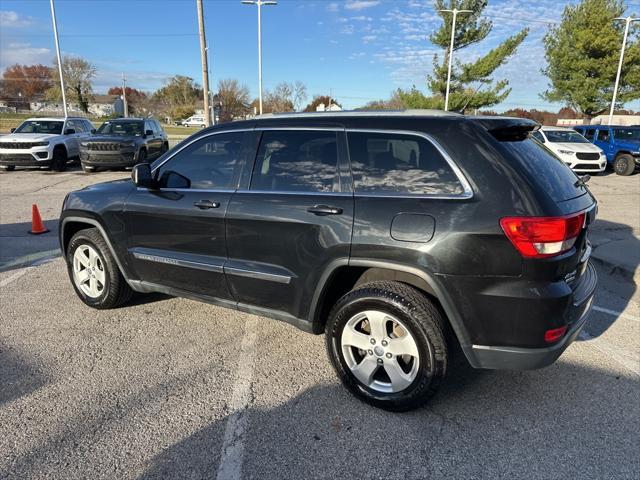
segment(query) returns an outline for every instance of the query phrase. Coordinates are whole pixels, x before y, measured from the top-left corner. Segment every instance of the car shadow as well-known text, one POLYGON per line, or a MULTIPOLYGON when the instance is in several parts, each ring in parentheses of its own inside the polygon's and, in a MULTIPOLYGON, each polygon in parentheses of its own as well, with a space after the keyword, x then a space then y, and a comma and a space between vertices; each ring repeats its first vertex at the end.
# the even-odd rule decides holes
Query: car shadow
POLYGON ((579 336, 578 340, 598 337, 607 331, 621 316, 616 312, 623 312, 631 301, 637 290, 637 286, 634 273, 638 271, 640 264, 640 242, 634 234, 633 227, 625 224, 596 219, 595 223, 589 228, 589 238, 593 247, 591 262, 596 268, 599 277, 593 309, 585 329, 589 336, 579 336), (603 309, 608 311, 603 314, 603 309))
POLYGON ((24 267, 48 259, 61 255, 58 237, 58 227, 59 219, 43 220, 44 227, 50 232, 34 235, 29 233, 32 228, 32 222, 24 222, 8 224, 0 224, 0 272, 24 267))
POLYGON ((4 342, 0 340, 0 406, 33 392, 40 388, 48 382, 46 376, 42 371, 42 367, 35 362, 30 360, 24 355, 14 348, 9 346, 4 342))

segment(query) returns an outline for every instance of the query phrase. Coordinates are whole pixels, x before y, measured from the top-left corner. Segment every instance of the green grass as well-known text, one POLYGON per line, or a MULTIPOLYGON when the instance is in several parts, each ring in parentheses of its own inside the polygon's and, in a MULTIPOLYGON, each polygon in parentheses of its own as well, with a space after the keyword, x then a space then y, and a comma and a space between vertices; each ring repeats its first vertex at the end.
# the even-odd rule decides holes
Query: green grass
MULTIPOLYGON (((11 129, 20 125, 25 119, 33 117, 44 116, 50 116, 52 115, 34 114, 0 113, 0 133, 9 133, 11 129)), ((198 127, 182 127, 171 125, 162 124, 163 128, 168 135, 173 135, 188 136, 200 130, 198 127)), ((105 119, 88 117, 93 124, 97 129, 105 120, 105 119)))

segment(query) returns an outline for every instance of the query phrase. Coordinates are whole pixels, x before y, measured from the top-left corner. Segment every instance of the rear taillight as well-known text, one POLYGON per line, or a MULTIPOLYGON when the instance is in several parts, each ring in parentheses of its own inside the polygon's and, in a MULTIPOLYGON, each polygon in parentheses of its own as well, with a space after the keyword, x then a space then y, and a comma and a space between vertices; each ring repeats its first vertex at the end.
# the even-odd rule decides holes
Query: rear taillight
POLYGON ((563 327, 547 330, 544 335, 544 339, 546 343, 553 343, 561 339, 565 334, 568 328, 567 326, 563 326, 563 327))
POLYGON ((584 225, 585 219, 585 212, 568 216, 556 217, 505 217, 500 220, 500 224, 506 235, 519 252, 525 257, 534 258, 544 258, 560 254, 572 248, 584 225))

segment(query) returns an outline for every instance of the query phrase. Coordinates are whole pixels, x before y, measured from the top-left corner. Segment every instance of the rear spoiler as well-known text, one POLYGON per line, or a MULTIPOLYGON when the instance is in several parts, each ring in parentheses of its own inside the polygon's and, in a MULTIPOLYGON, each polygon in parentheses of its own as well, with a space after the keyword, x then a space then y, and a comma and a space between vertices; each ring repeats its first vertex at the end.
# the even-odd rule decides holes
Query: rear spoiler
POLYGON ((542 126, 534 121, 529 119, 505 117, 473 117, 479 123, 493 136, 499 141, 521 141, 529 138, 530 134, 538 130, 542 126))

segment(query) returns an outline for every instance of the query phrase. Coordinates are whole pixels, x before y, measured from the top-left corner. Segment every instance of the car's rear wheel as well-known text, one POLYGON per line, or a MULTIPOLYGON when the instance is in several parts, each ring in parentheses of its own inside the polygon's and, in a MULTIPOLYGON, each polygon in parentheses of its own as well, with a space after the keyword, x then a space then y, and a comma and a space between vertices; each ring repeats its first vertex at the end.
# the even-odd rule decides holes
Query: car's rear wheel
POLYGON ((55 147, 53 154, 53 158, 52 162, 51 167, 54 171, 61 172, 66 170, 67 162, 68 159, 66 150, 61 147, 55 147))
POLYGON ((635 168, 635 164, 634 160, 632 156, 628 154, 621 154, 616 157, 614 164, 614 169, 615 173, 619 175, 626 176, 630 175, 634 172, 635 168))
POLYGON ((118 269, 117 264, 100 232, 95 227, 77 232, 71 239, 67 251, 66 257, 68 272, 74 288, 79 297, 86 305, 99 309, 114 308, 126 302, 131 296, 133 292, 118 269))
POLYGON ((6 171, 13 171, 15 170, 15 166, 13 165, 8 165, 1 167, 6 171))
POLYGON ((445 334, 444 319, 433 303, 423 294, 414 288, 398 282, 373 282, 363 285, 342 297, 333 308, 326 326, 326 342, 328 354, 341 381, 350 391, 363 400, 378 407, 393 411, 404 411, 420 407, 436 392, 446 373, 449 356, 445 334))

